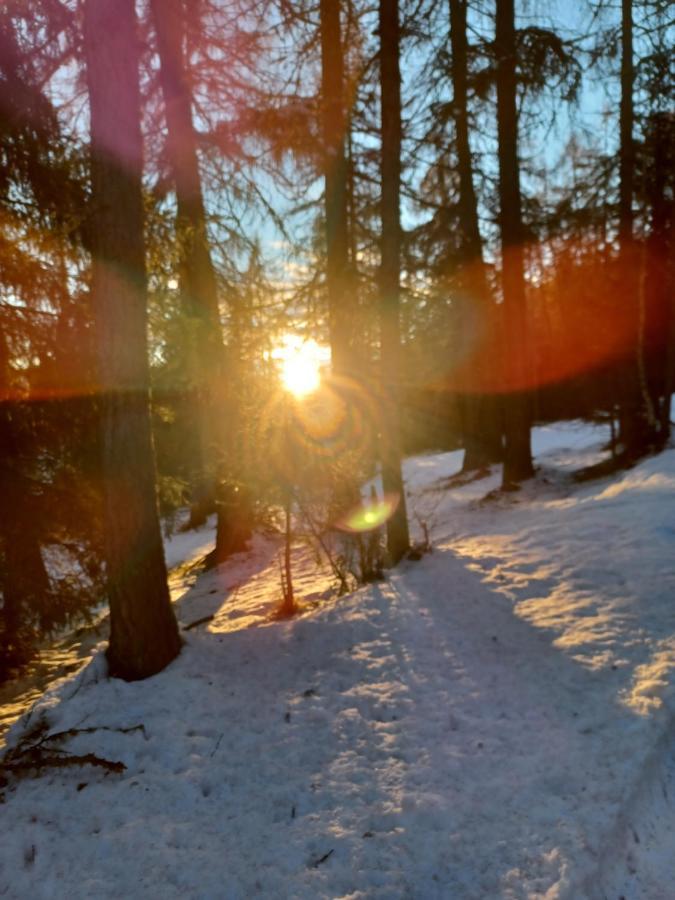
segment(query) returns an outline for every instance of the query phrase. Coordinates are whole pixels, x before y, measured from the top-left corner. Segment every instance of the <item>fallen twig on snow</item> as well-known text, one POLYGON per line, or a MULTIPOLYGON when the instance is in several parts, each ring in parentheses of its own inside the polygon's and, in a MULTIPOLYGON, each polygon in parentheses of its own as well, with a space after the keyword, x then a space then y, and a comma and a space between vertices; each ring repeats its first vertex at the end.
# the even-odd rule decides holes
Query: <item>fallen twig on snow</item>
POLYGON ((126 734, 141 730, 145 736, 145 728, 143 724, 126 727, 94 726, 83 728, 72 728, 59 732, 48 734, 48 723, 43 716, 22 738, 16 746, 8 750, 0 762, 0 786, 5 787, 9 782, 9 776, 20 777, 33 771, 38 773, 44 770, 91 766, 103 769, 107 772, 121 773, 127 769, 121 761, 109 760, 93 753, 75 754, 51 745, 81 734, 89 734, 99 731, 112 731, 126 734))
POLYGON ((215 614, 210 614, 200 618, 182 627, 185 632, 202 624, 205 624, 211 621, 215 618, 215 614))
POLYGON ((331 849, 325 854, 313 862, 311 863, 311 867, 316 868, 323 863, 334 853, 334 849, 331 849))

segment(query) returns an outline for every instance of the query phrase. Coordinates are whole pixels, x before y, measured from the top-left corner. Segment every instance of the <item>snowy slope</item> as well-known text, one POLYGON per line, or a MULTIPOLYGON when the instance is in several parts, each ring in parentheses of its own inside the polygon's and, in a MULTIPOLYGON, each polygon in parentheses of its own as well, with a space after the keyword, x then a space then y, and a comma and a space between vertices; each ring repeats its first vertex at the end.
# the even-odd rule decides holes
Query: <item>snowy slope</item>
POLYGON ((108 729, 73 736, 63 745, 73 752, 92 752, 127 765, 120 775, 81 770, 23 780, 7 789, 0 810, 0 897, 396 898, 672 898, 675 863, 667 837, 675 828, 673 754, 673 669, 675 665, 675 451, 671 450, 614 479, 580 486, 569 480, 569 467, 597 459, 602 433, 571 425, 537 430, 538 477, 519 493, 485 500, 498 475, 460 487, 444 485, 459 466, 459 454, 426 455, 407 462, 410 514, 430 526, 435 552, 416 563, 407 562, 384 582, 338 600, 325 600, 330 576, 315 572, 308 551, 296 550, 299 592, 317 604, 296 621, 271 623, 264 618, 279 596, 276 541, 258 537, 249 553, 202 577, 178 603, 183 624, 213 613, 214 619, 187 632, 184 652, 166 672, 136 685, 107 680, 100 652, 84 672, 55 688, 11 734, 10 743, 43 714, 53 732, 104 726, 108 729))
MULTIPOLYGON (((0 748, 7 730, 44 692, 50 684, 67 674, 79 671, 88 660, 93 649, 108 633, 107 604, 103 603, 98 608, 92 610, 93 624, 66 628, 61 634, 46 640, 36 655, 16 678, 0 683, 0 748)), ((195 580, 194 568, 215 545, 216 518, 213 514, 201 528, 184 532, 178 530, 164 540, 165 557, 169 574, 169 586, 172 599, 180 597, 195 580)), ((46 552, 46 562, 51 572, 61 560, 52 545, 46 552)), ((186 508, 178 518, 177 526, 187 520, 189 514, 186 508)), ((70 575, 75 576, 70 559, 70 575)))

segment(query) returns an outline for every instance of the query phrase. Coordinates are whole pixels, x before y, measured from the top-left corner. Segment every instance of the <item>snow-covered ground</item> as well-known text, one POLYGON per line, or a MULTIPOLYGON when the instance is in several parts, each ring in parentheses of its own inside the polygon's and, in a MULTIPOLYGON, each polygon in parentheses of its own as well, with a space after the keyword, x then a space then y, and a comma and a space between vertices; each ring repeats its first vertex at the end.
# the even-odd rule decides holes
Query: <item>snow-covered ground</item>
POLYGON ((178 517, 177 524, 178 528, 164 541, 166 567, 170 570, 203 556, 213 549, 216 524, 216 515, 210 516, 201 528, 184 531, 180 530, 180 526, 188 519, 188 510, 184 510, 183 515, 178 517))
POLYGON ((573 484, 569 470, 598 459, 604 431, 573 424, 535 430, 538 476, 517 494, 488 495, 498 484, 498 474, 461 486, 446 482, 459 468, 460 453, 430 454, 409 460, 405 470, 411 521, 430 528, 434 552, 347 597, 329 600, 330 573, 316 570, 309 550, 296 549, 297 588, 308 608, 293 621, 271 621, 267 616, 279 598, 278 541, 257 536, 250 551, 198 579, 177 602, 182 625, 214 617, 186 632, 182 656, 157 677, 133 685, 106 678, 101 647, 88 667, 51 690, 9 734, 12 746, 43 716, 51 733, 90 728, 65 738, 62 748, 125 763, 123 773, 68 769, 10 783, 0 810, 0 898, 407 898, 457 900, 508 898, 667 900, 675 895, 675 679, 675 449, 667 451, 610 480, 573 484))
MULTIPOLYGON (((107 603, 103 603, 91 611, 92 622, 78 627, 67 627, 59 634, 46 641, 20 675, 0 684, 0 748, 7 730, 45 691, 51 684, 65 675, 79 671, 88 661, 94 648, 108 633, 107 603)), ((215 538, 216 518, 213 514, 201 528, 188 531, 177 530, 164 540, 165 557, 169 573, 169 589, 174 600, 182 596, 195 580, 195 567, 214 546, 215 538)), ((42 549, 49 572, 59 574, 59 567, 73 576, 73 560, 66 554, 61 554, 53 545, 42 549)), ((177 527, 187 520, 189 512, 186 508, 177 517, 177 527)))

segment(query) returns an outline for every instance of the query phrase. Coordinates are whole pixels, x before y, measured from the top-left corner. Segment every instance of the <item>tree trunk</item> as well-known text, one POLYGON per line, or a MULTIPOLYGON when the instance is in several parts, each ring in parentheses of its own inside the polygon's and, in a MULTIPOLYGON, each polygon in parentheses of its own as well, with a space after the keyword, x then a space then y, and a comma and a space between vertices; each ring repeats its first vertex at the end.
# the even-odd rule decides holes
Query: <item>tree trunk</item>
POLYGON ((84 38, 91 125, 92 205, 92 301, 97 337, 102 413, 102 446, 104 485, 104 537, 111 633, 107 655, 111 674, 130 680, 147 677, 163 669, 180 651, 180 639, 169 596, 156 499, 154 463, 149 408, 149 373, 147 355, 147 307, 143 211, 141 184, 142 164, 139 83, 139 46, 133 0, 86 0, 84 11, 84 38))
POLYGON ((401 90, 400 85, 398 0, 379 0, 381 123, 381 219, 382 223, 380 282, 381 367, 385 401, 385 427, 381 442, 382 477, 384 493, 398 496, 399 502, 394 514, 387 523, 387 550, 391 564, 397 563, 409 548, 409 538, 405 495, 401 469, 400 424, 398 409, 401 399, 401 388, 399 374, 401 366, 400 308, 400 264, 401 242, 400 209, 401 147, 401 90))
MULTIPOLYGON (((478 332, 487 327, 488 304, 492 302, 484 266, 476 196, 473 181, 473 167, 469 136, 467 84, 467 0, 449 0, 452 64, 453 106, 456 134, 457 168, 459 179, 459 216, 461 229, 463 270, 461 276, 463 319, 478 320, 478 332)), ((471 384, 461 398, 462 426, 465 450, 462 470, 468 472, 502 460, 501 429, 498 420, 496 398, 486 396, 476 384, 471 384)), ((464 327, 464 335, 469 335, 469 327, 464 327)), ((481 359, 478 364, 489 364, 489 361, 481 359)))
POLYGON ((655 394, 660 397, 658 405, 659 443, 662 447, 669 440, 671 396, 675 387, 675 201, 671 184, 675 181, 673 166, 675 162, 675 122, 669 113, 655 113, 650 123, 650 136, 653 174, 650 184, 651 224, 649 241, 647 294, 651 301, 651 329, 657 340, 653 381, 656 385, 655 394))
POLYGON ((9 668, 25 661, 29 655, 34 623, 47 600, 50 584, 40 549, 37 518, 31 504, 29 482, 20 470, 21 458, 16 439, 16 428, 12 415, 14 404, 11 394, 11 383, 8 348, 4 335, 0 332, 0 492, 3 510, 0 520, 0 547, 3 563, 0 573, 0 587, 2 591, 2 605, 0 609, 0 681, 9 668))
POLYGON ((199 455, 197 463, 190 525, 196 527, 204 521, 214 499, 219 445, 219 423, 224 416, 218 401, 222 385, 224 351, 219 309, 217 279, 210 252, 205 211, 193 121, 191 91, 186 78, 183 49, 186 20, 185 0, 150 0, 160 61, 160 81, 164 100, 167 129, 167 147, 176 193, 177 215, 176 226, 181 258, 179 273, 183 307, 189 322, 189 378, 195 392, 199 455))
POLYGON ((349 267, 349 252, 347 202, 347 162, 345 149, 346 123, 344 84, 344 64, 340 17, 340 0, 320 0, 322 122, 323 142, 323 163, 325 188, 326 280, 328 298, 331 353, 334 372, 341 375, 350 373, 352 367, 348 295, 349 267))
POLYGON ((297 611, 293 586, 292 563, 292 492, 290 488, 286 494, 284 505, 285 526, 284 531, 284 556, 282 573, 283 595, 281 610, 282 615, 293 616, 297 611))
POLYGON ((633 214, 632 207, 634 188, 634 172, 635 150, 633 138, 633 82, 634 78, 633 47, 632 0, 621 0, 621 46, 622 50, 620 79, 621 83, 620 115, 619 182, 619 236, 623 251, 632 243, 633 233, 633 214))
POLYGON ((529 366, 528 329, 525 288, 523 235, 518 153, 518 127, 516 103, 516 42, 514 0, 497 0, 495 45, 497 57, 497 116, 499 151, 499 173, 500 225, 502 256, 502 281, 505 334, 504 360, 506 371, 510 373, 511 391, 505 402, 505 435, 503 485, 505 489, 533 475, 530 435, 531 417, 528 370, 529 366))
POLYGON ((633 327, 625 368, 620 415, 620 441, 627 459, 639 458, 657 439, 657 424, 649 391, 645 354, 644 329, 647 316, 646 303, 646 260, 643 253, 638 252, 633 236, 633 199, 635 187, 635 143, 633 138, 634 116, 633 90, 634 82, 632 0, 621 0, 621 75, 619 174, 619 297, 631 312, 633 327))
MULTIPOLYGON (((321 76, 321 109, 322 119, 325 226, 326 250, 326 283, 328 302, 332 371, 337 376, 357 377, 355 350, 353 345, 355 281, 353 277, 353 258, 350 265, 349 193, 348 189, 351 160, 347 159, 347 141, 348 119, 346 111, 344 60, 340 14, 341 0, 320 0, 321 76)), ((360 501, 358 481, 352 477, 345 480, 334 493, 332 502, 335 518, 339 517, 360 501)))
POLYGON ((622 303, 635 310, 635 330, 631 334, 631 343, 628 347, 623 367, 619 415, 620 431, 619 439, 624 453, 631 457, 640 455, 643 438, 641 434, 639 391, 632 350, 638 351, 637 306, 636 302, 638 283, 636 268, 638 261, 634 253, 633 240, 633 208, 635 148, 633 138, 633 82, 634 78, 633 47, 632 0, 621 0, 621 60, 620 81, 621 91, 619 119, 619 295, 622 303))

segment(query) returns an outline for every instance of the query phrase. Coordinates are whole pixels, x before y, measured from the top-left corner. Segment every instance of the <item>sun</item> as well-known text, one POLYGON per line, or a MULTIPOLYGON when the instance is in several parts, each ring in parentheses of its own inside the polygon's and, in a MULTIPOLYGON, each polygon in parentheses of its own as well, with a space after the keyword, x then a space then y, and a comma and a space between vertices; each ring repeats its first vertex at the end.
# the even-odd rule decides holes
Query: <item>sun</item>
POLYGON ((282 365, 281 376, 284 387, 291 393, 297 396, 303 396, 316 390, 319 386, 320 381, 319 368, 315 360, 306 358, 299 356, 285 360, 282 365))
POLYGON ((272 353, 272 357, 278 360, 280 364, 280 374, 283 386, 290 393, 297 397, 303 397, 319 389, 321 378, 321 368, 327 363, 329 354, 328 349, 320 345, 312 339, 305 340, 296 335, 287 334, 282 337, 279 344, 272 353))

